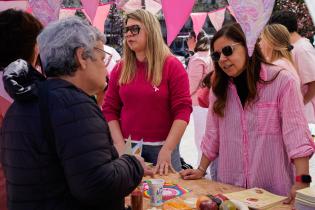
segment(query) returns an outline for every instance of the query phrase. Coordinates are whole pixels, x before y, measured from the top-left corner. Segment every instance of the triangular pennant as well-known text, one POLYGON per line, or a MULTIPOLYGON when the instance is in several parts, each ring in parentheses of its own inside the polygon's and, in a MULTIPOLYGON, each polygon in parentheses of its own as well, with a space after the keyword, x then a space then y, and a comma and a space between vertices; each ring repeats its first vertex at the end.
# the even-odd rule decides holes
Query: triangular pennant
POLYGON ((182 27, 185 23, 189 17, 193 7, 195 3, 195 0, 162 0, 162 8, 165 19, 167 31, 167 41, 168 45, 170 45, 180 31, 182 27))
POLYGON ((78 8, 63 8, 61 9, 60 10, 59 15, 59 19, 61 19, 69 17, 75 16, 76 10, 78 8))
POLYGON ((111 5, 112 4, 103 4, 105 5, 98 6, 95 17, 93 22, 93 26, 94 26, 99 29, 103 34, 104 30, 104 24, 109 12, 111 5))
POLYGON ((232 9, 231 6, 227 6, 227 8, 230 13, 234 18, 235 16, 235 14, 232 9))
MULTIPOLYGON (((121 9, 127 12, 129 12, 133 11, 137 9, 142 9, 141 0, 130 0, 126 2, 122 1, 120 1, 121 7, 121 9)), ((160 0, 145 0, 145 9, 153 14, 155 14, 161 10, 162 6, 160 0)))
POLYGON ((251 56, 253 52, 256 42, 261 32, 268 21, 271 15, 274 6, 275 0, 254 0, 256 1, 250 0, 228 0, 229 4, 236 15, 234 16, 237 21, 241 26, 245 34, 248 50, 249 56, 251 56))
POLYGON ((202 28, 204 24, 206 19, 207 13, 191 13, 191 15, 190 15, 192 19, 193 24, 193 28, 196 35, 198 35, 198 34, 202 28))
POLYGON ((61 0, 30 0, 29 3, 32 10, 32 12, 34 15, 36 17, 45 25, 53 21, 58 20, 59 16, 59 12, 61 3, 61 0))
POLYGON ((0 11, 2 11, 12 8, 20 10, 27 10, 29 4, 27 0, 23 1, 24 0, 20 1, 22 0, 18 1, 0 1, 0 11))
POLYGON ((89 17, 91 21, 92 22, 93 22, 96 14, 97 9, 99 5, 99 0, 81 0, 83 7, 86 13, 89 17))
POLYGON ((212 24, 216 30, 216 31, 220 30, 222 26, 224 21, 226 8, 224 8, 214 11, 212 11, 208 13, 208 16, 212 24))

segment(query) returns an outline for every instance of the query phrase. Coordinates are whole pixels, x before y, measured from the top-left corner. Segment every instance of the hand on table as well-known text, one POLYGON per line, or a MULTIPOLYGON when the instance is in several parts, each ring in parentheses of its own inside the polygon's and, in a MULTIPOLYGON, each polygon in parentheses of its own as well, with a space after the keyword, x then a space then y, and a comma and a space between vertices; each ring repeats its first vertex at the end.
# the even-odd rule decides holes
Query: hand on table
POLYGON ((284 202, 284 204, 289 204, 293 202, 294 202, 296 195, 296 191, 301 189, 309 187, 310 185, 306 183, 296 182, 291 188, 290 194, 288 196, 288 200, 287 198, 284 202))
POLYGON ((149 176, 153 177, 154 176, 154 172, 153 169, 152 169, 146 165, 144 160, 141 156, 137 155, 135 155, 135 156, 141 164, 142 168, 143 166, 144 172, 144 176, 149 176))
POLYGON ((201 171, 197 169, 188 169, 180 171, 179 175, 180 174, 182 178, 182 179, 186 180, 190 180, 199 179, 203 177, 204 176, 204 172, 201 171))
POLYGON ((155 165, 154 173, 159 173, 161 175, 168 175, 169 169, 174 173, 176 172, 172 166, 171 161, 171 157, 172 151, 167 149, 167 148, 162 147, 159 153, 156 166, 155 165))

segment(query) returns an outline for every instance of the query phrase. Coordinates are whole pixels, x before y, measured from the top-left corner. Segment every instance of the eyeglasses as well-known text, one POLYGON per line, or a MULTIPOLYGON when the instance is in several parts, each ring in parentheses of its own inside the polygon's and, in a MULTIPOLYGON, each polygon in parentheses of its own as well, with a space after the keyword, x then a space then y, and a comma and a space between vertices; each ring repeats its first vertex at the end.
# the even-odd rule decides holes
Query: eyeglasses
POLYGON ((221 53, 225 56, 230 56, 232 55, 236 45, 238 45, 241 43, 233 43, 235 44, 228 45, 222 48, 221 52, 216 51, 211 54, 211 57, 214 62, 218 62, 220 60, 221 54, 221 53))
POLYGON ((129 33, 127 32, 130 31, 132 35, 136 35, 139 34, 141 27, 138 25, 132 25, 130 26, 124 27, 123 29, 123 33, 125 34, 129 33))
POLYGON ((104 50, 97 47, 95 47, 93 48, 101 52, 105 53, 105 57, 104 61, 106 68, 108 66, 112 58, 112 54, 107 52, 104 50))

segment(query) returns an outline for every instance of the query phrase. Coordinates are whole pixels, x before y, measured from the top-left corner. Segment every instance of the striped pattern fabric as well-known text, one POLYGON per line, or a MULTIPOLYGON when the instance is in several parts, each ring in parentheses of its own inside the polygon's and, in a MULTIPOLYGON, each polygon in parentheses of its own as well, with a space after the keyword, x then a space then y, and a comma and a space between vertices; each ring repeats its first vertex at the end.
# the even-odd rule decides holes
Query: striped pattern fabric
MULTIPOLYGON (((315 147, 305 118, 303 114, 303 106, 301 92, 297 83, 293 75, 289 71, 283 70, 279 74, 275 80, 268 84, 258 83, 258 98, 252 105, 247 105, 243 108, 239 99, 236 88, 231 81, 229 86, 225 111, 225 116, 222 118, 214 114, 212 107, 216 99, 213 92, 210 93, 210 102, 205 135, 201 145, 202 152, 209 160, 213 160, 218 156, 218 181, 235 185, 247 188, 260 187, 279 195, 287 195, 289 192, 294 180, 293 159, 300 157, 306 157, 312 155, 315 147)), ((263 65, 261 72, 261 78, 265 80, 270 80, 280 69, 279 67, 263 65)))

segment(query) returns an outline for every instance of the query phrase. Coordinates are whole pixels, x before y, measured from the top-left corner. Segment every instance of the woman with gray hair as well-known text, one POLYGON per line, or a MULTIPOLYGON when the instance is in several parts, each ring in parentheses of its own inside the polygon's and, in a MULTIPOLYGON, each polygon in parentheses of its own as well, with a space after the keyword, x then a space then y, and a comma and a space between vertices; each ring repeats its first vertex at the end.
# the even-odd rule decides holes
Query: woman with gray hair
POLYGON ((144 173, 150 173, 143 170, 144 161, 139 157, 124 155, 119 157, 110 137, 108 126, 98 106, 92 96, 105 86, 106 67, 104 61, 106 54, 103 50, 104 36, 94 28, 78 18, 70 18, 48 25, 39 36, 38 40, 44 72, 49 79, 43 82, 37 82, 26 87, 23 86, 29 67, 25 61, 19 60, 9 65, 4 71, 4 81, 6 88, 15 101, 8 111, 4 121, 1 137, 1 147, 2 159, 8 182, 9 210, 28 209, 39 209, 43 210, 50 209, 83 209, 114 209, 120 210, 124 209, 124 199, 140 182, 144 173))

